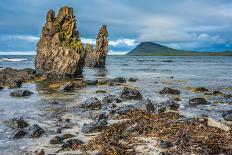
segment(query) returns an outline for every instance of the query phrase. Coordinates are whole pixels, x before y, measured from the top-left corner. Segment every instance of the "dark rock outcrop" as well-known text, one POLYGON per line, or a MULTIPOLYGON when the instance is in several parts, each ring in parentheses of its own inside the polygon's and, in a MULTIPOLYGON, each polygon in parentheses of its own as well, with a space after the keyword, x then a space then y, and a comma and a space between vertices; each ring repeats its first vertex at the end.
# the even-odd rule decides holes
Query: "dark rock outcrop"
POLYGON ((29 132, 28 130, 29 137, 33 138, 37 138, 43 135, 45 131, 45 130, 40 127, 39 125, 35 124, 33 124, 33 125, 29 127, 29 132))
POLYGON ((138 100, 142 99, 142 95, 141 94, 137 89, 126 87, 124 87, 120 95, 120 99, 121 98, 124 100, 138 100))
POLYGON ((202 98, 194 98, 189 100, 189 105, 191 106, 204 105, 210 104, 209 103, 206 99, 202 98))
POLYGON ((101 107, 101 103, 98 98, 94 98, 94 97, 88 99, 83 103, 81 105, 82 108, 95 109, 100 109, 101 107))
POLYGON ((92 45, 88 44, 86 44, 85 51, 86 49, 86 53, 85 66, 90 67, 101 67, 99 68, 105 67, 105 62, 108 51, 108 37, 107 26, 105 25, 103 25, 100 30, 97 36, 96 43, 96 45, 95 50, 92 45))
POLYGON ((37 71, 42 71, 45 76, 50 77, 68 77, 80 75, 82 71, 84 65, 85 53, 84 48, 80 39, 78 31, 76 29, 76 21, 73 10, 72 8, 65 6, 60 9, 58 15, 56 16, 53 10, 48 11, 45 26, 43 27, 40 40, 37 45, 37 53, 35 59, 35 66, 37 71))
POLYGON ((180 91, 178 90, 166 87, 164 88, 160 91, 160 94, 165 94, 178 95, 180 94, 180 91))
POLYGON ((99 120, 95 122, 87 124, 84 124, 81 130, 84 134, 94 133, 95 132, 99 132, 103 130, 106 126, 108 124, 106 119, 103 119, 99 120))
POLYGON ((6 121, 6 124, 10 127, 14 129, 22 129, 29 126, 29 124, 22 118, 14 118, 8 121, 6 121))
POLYGON ((30 96, 32 93, 33 95, 33 93, 27 90, 17 90, 10 93, 10 95, 14 97, 19 97, 30 96))

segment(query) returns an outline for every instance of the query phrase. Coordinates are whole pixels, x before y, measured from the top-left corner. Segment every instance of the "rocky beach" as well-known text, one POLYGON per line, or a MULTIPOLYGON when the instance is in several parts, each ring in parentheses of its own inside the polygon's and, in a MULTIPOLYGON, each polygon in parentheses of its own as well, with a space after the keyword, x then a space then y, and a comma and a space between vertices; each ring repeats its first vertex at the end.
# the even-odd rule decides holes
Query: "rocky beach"
POLYGON ((34 154, 38 155, 49 154, 101 154, 105 155, 138 154, 164 155, 179 154, 232 154, 232 58, 220 56, 200 56, 192 57, 184 56, 180 57, 174 56, 112 56, 108 55, 109 46, 107 25, 103 25, 98 32, 95 45, 82 43, 76 25, 77 21, 72 8, 65 6, 60 9, 57 15, 53 10, 48 11, 45 24, 42 29, 40 39, 37 45, 36 56, 24 56, 0 57, 0 101, 1 105, 0 112, 0 154, 34 154))

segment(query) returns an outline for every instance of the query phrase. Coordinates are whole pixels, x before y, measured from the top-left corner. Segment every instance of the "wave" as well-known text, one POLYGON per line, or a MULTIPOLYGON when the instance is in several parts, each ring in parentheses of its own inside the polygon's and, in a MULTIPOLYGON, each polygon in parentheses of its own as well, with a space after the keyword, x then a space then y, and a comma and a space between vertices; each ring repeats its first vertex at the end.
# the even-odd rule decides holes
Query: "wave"
POLYGON ((15 62, 26 61, 27 59, 13 58, 4 58, 0 59, 0 61, 2 61, 15 62))

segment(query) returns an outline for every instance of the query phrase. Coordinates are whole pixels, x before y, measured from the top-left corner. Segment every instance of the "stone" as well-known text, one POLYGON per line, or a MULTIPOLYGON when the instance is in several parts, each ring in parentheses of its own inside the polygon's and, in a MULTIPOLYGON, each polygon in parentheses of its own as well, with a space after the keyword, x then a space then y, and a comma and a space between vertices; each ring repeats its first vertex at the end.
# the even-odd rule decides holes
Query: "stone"
POLYGON ((86 53, 85 66, 88 67, 95 67, 104 68, 105 66, 106 57, 108 52, 108 35, 107 26, 105 25, 103 25, 100 30, 97 36, 96 42, 96 46, 94 50, 91 45, 87 45, 85 49, 86 49, 86 53))
POLYGON ((44 76, 49 77, 75 77, 82 74, 85 58, 85 50, 81 41, 79 37, 79 33, 76 28, 76 20, 74 15, 73 8, 65 6, 59 10, 57 17, 53 10, 48 11, 45 25, 42 30, 40 39, 37 45, 37 52, 35 58, 35 66, 36 70, 40 71, 44 76))
POLYGON ((129 78, 128 81, 131 82, 135 82, 139 80, 136 78, 129 78))
POLYGON ((90 97, 92 98, 90 98, 85 101, 83 101, 85 102, 81 104, 82 109, 83 108, 94 109, 100 109, 101 107, 101 103, 98 98, 90 97))
POLYGON ((11 138, 15 139, 20 138, 26 135, 28 133, 24 130, 20 129, 21 130, 16 130, 11 136, 11 138))
POLYGON ((232 121, 232 114, 228 114, 230 115, 227 115, 223 118, 227 121, 232 121))
POLYGON ((84 82, 86 85, 93 86, 97 85, 98 81, 99 80, 85 80, 84 82))
POLYGON ((60 89, 61 92, 69 92, 73 91, 77 88, 81 88, 85 87, 85 83, 82 81, 73 81, 69 82, 61 86, 60 89))
POLYGON ((29 127, 29 129, 28 133, 30 138, 37 138, 41 136, 45 133, 45 130, 40 127, 39 125, 35 124, 33 124, 33 125, 29 127))
POLYGON ((216 120, 212 118, 208 117, 208 123, 207 121, 208 126, 214 127, 218 128, 227 132, 230 131, 230 127, 226 125, 221 122, 219 122, 216 120))
POLYGON ((106 119, 100 119, 102 120, 97 120, 99 121, 91 123, 87 124, 84 124, 81 130, 84 134, 94 133, 97 132, 101 132, 106 126, 108 124, 106 119))
POLYGON ((161 139, 160 143, 160 147, 164 149, 166 149, 174 146, 173 145, 172 143, 167 141, 162 141, 161 139))
POLYGON ((224 97, 228 99, 231 98, 232 98, 232 94, 225 94, 224 97))
POLYGON ((223 92, 217 91, 213 91, 213 95, 222 95, 223 97, 224 93, 223 92))
POLYGON ((118 103, 122 102, 122 100, 118 97, 114 95, 109 95, 107 96, 106 96, 102 99, 102 103, 106 104, 115 102, 118 103))
POLYGON ((106 85, 109 81, 110 80, 104 79, 98 79, 98 83, 96 84, 101 85, 106 85))
POLYGON ((164 102, 161 102, 160 104, 161 106, 165 106, 165 107, 170 109, 173 110, 178 110, 180 106, 181 105, 172 100, 168 100, 164 102))
POLYGON ((21 87, 23 82, 21 81, 23 80, 17 79, 13 79, 10 81, 8 81, 9 85, 9 88, 12 88, 10 89, 15 88, 20 88, 21 87))
POLYGON ((48 104, 56 105, 60 103, 56 101, 50 101, 52 102, 48 102, 48 104))
POLYGON ((149 112, 155 112, 156 110, 156 106, 148 99, 145 100, 144 98, 142 101, 141 99, 141 102, 137 104, 135 104, 134 108, 135 106, 135 109, 144 111, 149 112))
POLYGON ((45 151, 42 149, 40 150, 35 152, 35 155, 45 155, 45 151))
POLYGON ((50 140, 50 144, 62 144, 63 142, 63 138, 59 136, 56 136, 50 140))
POLYGON ((21 97, 30 96, 32 93, 33 95, 33 93, 27 90, 17 90, 10 93, 10 95, 14 97, 21 97))
POLYGON ((137 108, 137 107, 130 105, 126 105, 128 106, 125 106, 116 110, 116 113, 120 115, 127 115, 130 111, 138 109, 137 108))
POLYGON ((104 94, 108 92, 104 90, 103 90, 98 90, 94 93, 100 94, 104 94))
POLYGON ((206 99, 202 98, 194 98, 189 100, 189 105, 191 106, 204 105, 210 104, 209 103, 206 99))
POLYGON ((64 134, 62 137, 64 140, 67 139, 75 137, 75 135, 71 134, 64 134))
POLYGON ((195 91, 204 92, 208 92, 209 90, 207 88, 203 87, 199 87, 195 88, 195 91))
POLYGON ((142 99, 142 95, 141 94, 138 90, 134 88, 124 87, 121 93, 120 94, 120 98, 122 98, 124 100, 141 100, 142 99))
POLYGON ((29 126, 29 124, 22 118, 14 118, 8 121, 6 121, 6 124, 10 127, 16 129, 22 129, 29 126))
POLYGON ((180 91, 179 90, 166 87, 162 89, 159 93, 161 94, 165 94, 178 95, 180 94, 180 91))
POLYGON ((62 148, 67 149, 72 149, 80 145, 84 144, 81 140, 77 139, 69 139, 71 140, 67 140, 62 146, 62 148))

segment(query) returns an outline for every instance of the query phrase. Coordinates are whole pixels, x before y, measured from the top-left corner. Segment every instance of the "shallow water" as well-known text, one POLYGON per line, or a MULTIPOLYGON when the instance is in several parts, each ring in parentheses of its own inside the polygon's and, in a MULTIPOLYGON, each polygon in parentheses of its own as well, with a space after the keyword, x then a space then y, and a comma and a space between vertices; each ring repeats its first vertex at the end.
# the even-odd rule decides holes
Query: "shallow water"
MULTIPOLYGON (((228 105, 232 100, 217 96, 208 96, 201 93, 192 92, 191 88, 202 86, 206 87, 211 90, 220 90, 227 94, 232 94, 232 57, 165 57, 119 56, 108 56, 106 65, 106 69, 95 69, 85 68, 83 74, 84 78, 89 79, 123 77, 127 78, 136 77, 139 81, 127 84, 138 88, 141 92, 144 98, 149 98, 154 102, 159 102, 169 100, 170 96, 159 95, 159 91, 165 86, 175 88, 181 91, 181 95, 176 97, 182 98, 180 111, 187 116, 197 116, 205 113, 217 119, 221 119, 221 114, 223 110, 232 109, 232 105, 228 105), (199 106, 195 108, 191 108, 187 107, 188 101, 192 97, 206 97, 213 104, 205 106, 199 106)), ((95 90, 106 90, 108 94, 119 94, 121 87, 93 86, 84 88, 71 93, 52 92, 46 89, 42 83, 25 83, 21 89, 27 89, 35 93, 32 96, 24 98, 15 98, 8 96, 12 90, 6 89, 0 91, 0 146, 1 154, 11 154, 26 153, 28 149, 44 143, 48 139, 45 137, 53 135, 58 126, 67 125, 63 122, 58 124, 56 119, 63 118, 72 118, 71 124, 78 122, 80 125, 84 118, 81 117, 81 113, 76 106, 86 99, 95 96, 101 99, 105 94, 96 94, 95 90), (38 139, 24 138, 15 140, 9 138, 12 130, 4 124, 4 121, 14 117, 22 117, 31 123, 37 123, 46 130, 46 134, 42 137, 38 139), (48 102, 54 100, 58 101, 62 104, 55 105, 47 104, 48 102)), ((33 68, 34 64, 34 60, 33 56, 0 56, 0 67, 25 68, 33 68)), ((125 104, 132 104, 135 102, 126 102, 125 104)))

